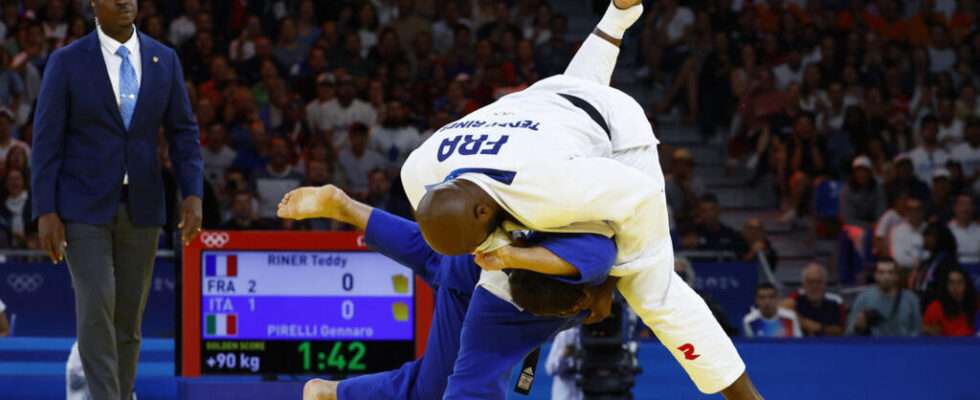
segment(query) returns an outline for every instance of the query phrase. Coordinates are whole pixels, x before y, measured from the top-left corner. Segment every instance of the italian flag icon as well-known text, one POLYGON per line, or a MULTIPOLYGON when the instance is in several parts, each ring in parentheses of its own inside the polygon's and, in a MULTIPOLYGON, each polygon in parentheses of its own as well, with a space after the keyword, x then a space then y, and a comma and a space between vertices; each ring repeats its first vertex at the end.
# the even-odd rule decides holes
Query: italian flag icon
POLYGON ((237 314, 206 314, 206 334, 212 336, 233 336, 237 335, 237 314))

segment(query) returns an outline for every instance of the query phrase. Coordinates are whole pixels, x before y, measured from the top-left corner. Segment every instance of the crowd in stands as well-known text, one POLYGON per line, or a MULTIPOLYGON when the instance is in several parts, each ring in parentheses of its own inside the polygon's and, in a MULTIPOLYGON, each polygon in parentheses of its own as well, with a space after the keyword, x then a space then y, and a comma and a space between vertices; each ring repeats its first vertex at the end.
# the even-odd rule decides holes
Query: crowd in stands
MULTIPOLYGON (((676 112, 695 125, 707 143, 727 144, 729 168, 741 164, 752 171, 752 181, 779 198, 783 221, 794 223, 814 212, 814 193, 824 181, 841 181, 839 221, 865 259, 877 266, 873 274, 876 284, 846 313, 839 298, 826 293, 827 272, 820 266, 805 269, 802 288, 780 302, 774 288, 761 286, 756 294, 757 310, 745 318, 745 334, 832 335, 854 332, 928 334, 963 333, 975 323, 976 287, 959 265, 980 261, 980 228, 976 209, 980 190, 980 34, 975 0, 851 0, 847 2, 808 0, 660 0, 648 6, 641 26, 630 32, 624 45, 639 46, 637 78, 665 94, 649 113, 676 112)), ((568 20, 542 0, 142 0, 136 22, 139 32, 174 48, 181 57, 187 88, 200 129, 205 172, 204 229, 351 230, 334 220, 287 221, 275 218, 276 206, 284 193, 299 186, 335 184, 360 201, 411 218, 397 172, 408 154, 439 127, 499 98, 564 70, 581 38, 566 38, 568 20)), ((0 247, 37 248, 37 233, 31 217, 29 157, 34 107, 48 55, 94 30, 94 16, 86 0, 0 0, 0 188, 0 247)), ((739 232, 721 222, 719 201, 699 177, 691 151, 681 148, 668 154, 664 170, 678 250, 733 250, 740 261, 764 258, 773 269, 779 260, 760 218, 749 218, 739 232)), ((159 143, 161 164, 168 167, 166 139, 161 131, 159 143)))
MULTIPOLYGON (((980 33, 977 29, 977 4, 973 1, 750 1, 705 1, 690 3, 669 0, 658 2, 647 15, 641 37, 642 68, 636 74, 665 94, 651 113, 671 112, 696 125, 706 143, 727 143, 729 171, 741 166, 751 171, 750 182, 776 194, 782 221, 793 225, 818 213, 821 184, 837 182, 834 218, 868 267, 862 272, 877 286, 860 295, 848 314, 840 297, 826 293, 827 271, 815 264, 804 269, 801 288, 777 305, 776 289, 763 284, 756 292, 756 307, 745 317, 744 334, 765 336, 973 334, 977 308, 973 280, 959 265, 980 262, 980 226, 977 209, 980 186, 980 109, 977 90, 980 85, 980 33)), ((778 259, 756 217, 748 220, 740 234, 718 220, 718 200, 697 176, 690 150, 675 150, 667 178, 667 195, 676 229, 675 247, 681 250, 734 250, 736 259, 753 260, 763 255, 773 269, 778 259)))

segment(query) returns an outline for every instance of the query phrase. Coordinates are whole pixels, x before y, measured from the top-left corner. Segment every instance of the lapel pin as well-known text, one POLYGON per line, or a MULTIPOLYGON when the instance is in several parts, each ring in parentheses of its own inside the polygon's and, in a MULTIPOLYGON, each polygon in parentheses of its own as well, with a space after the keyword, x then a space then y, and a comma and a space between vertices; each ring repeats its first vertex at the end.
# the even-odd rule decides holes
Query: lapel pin
POLYGON ((154 63, 157 63, 158 61, 158 57, 154 56, 152 59, 154 63))

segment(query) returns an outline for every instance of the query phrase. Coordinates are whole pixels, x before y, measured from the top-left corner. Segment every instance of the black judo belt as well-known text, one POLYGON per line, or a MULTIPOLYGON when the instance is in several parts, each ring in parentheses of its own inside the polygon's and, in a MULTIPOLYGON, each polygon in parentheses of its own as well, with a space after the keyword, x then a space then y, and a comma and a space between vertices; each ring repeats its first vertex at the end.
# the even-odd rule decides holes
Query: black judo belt
POLYGON ((514 389, 515 392, 524 395, 528 395, 533 381, 541 350, 540 345, 525 358, 521 371, 514 389))
POLYGON ((558 95, 568 100, 574 106, 582 110, 595 122, 600 126, 611 140, 611 132, 605 120, 599 111, 587 101, 579 97, 567 94, 558 93, 558 95))

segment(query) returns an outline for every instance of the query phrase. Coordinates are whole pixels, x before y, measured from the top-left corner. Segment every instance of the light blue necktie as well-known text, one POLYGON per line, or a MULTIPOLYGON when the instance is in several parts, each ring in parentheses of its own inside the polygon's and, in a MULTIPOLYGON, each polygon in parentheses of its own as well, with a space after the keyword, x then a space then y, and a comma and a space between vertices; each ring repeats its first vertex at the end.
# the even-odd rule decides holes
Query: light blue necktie
POLYGON ((126 128, 128 131, 135 108, 139 86, 135 71, 129 60, 129 49, 124 46, 120 46, 115 53, 122 58, 119 75, 120 103, 120 113, 126 128))

